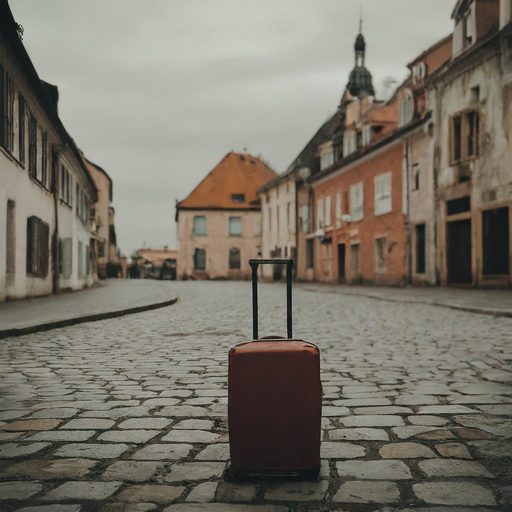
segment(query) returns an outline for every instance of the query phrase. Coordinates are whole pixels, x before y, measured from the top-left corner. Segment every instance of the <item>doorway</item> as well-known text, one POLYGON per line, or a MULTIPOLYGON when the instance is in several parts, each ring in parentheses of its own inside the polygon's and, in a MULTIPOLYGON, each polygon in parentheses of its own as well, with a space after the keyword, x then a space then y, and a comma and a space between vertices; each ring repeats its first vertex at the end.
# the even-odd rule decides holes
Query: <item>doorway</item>
POLYGON ((346 283, 346 244, 338 244, 338 279, 340 283, 346 283))
POLYGON ((483 275, 509 275, 510 271, 509 254, 509 211, 508 207, 501 208, 484 211, 482 220, 483 224, 482 242, 483 244, 483 275))
POLYGON ((447 223, 447 252, 448 282, 451 284, 472 284, 472 257, 471 234, 471 219, 466 220, 457 221, 447 223))

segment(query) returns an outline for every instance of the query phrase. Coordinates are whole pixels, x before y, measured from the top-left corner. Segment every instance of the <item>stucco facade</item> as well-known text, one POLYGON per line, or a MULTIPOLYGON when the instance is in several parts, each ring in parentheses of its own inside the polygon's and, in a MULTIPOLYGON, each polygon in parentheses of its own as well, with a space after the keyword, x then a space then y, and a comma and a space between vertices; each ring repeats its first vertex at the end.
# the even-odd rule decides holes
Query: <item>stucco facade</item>
POLYGON ((249 259, 261 256, 262 217, 260 201, 257 192, 260 187, 276 178, 276 173, 260 160, 249 154, 239 154, 231 152, 227 154, 191 193, 188 197, 176 205, 176 218, 178 225, 178 238, 179 242, 177 268, 178 279, 246 279, 250 277, 251 270, 248 264, 249 259))
POLYGON ((429 86, 429 101, 436 113, 435 133, 437 158, 436 165, 437 225, 439 274, 441 284, 477 286, 511 286, 512 239, 510 227, 512 223, 512 168, 510 116, 512 99, 510 54, 507 35, 498 31, 498 24, 505 25, 507 16, 511 14, 509 9, 500 15, 497 0, 489 3, 491 10, 483 10, 485 2, 474 1, 454 13, 455 24, 454 57, 434 78, 429 86), (471 21, 472 37, 464 42, 460 38, 466 17, 471 21))
MULTIPOLYGON (((274 186, 259 194, 262 206, 262 229, 261 249, 262 257, 266 259, 273 258, 289 258, 296 259, 296 182, 294 174, 285 179, 281 180, 274 186)), ((261 271, 264 278, 269 280, 285 278, 285 274, 281 265, 274 267, 265 264, 261 271)))
MULTIPOLYGON (((178 279, 194 278, 199 279, 250 279, 251 271, 247 261, 252 258, 258 258, 261 252, 261 211, 222 211, 198 210, 180 212, 178 227, 179 246, 178 257, 178 279), (198 216, 205 217, 206 235, 201 235, 194 234, 194 218, 198 216), (239 218, 241 222, 241 235, 230 235, 230 218, 239 218), (204 270, 195 268, 197 249, 205 250, 205 261, 204 270), (230 253, 234 249, 239 250, 240 268, 230 268, 230 253)), ((237 266, 235 262, 232 266, 237 266)))

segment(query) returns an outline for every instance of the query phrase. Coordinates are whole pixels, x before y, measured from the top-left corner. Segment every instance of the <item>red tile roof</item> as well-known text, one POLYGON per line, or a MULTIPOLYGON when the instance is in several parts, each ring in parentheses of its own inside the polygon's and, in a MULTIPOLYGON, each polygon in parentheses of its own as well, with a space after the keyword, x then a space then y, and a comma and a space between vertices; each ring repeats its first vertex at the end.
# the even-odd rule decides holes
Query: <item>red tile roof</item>
POLYGON ((259 209, 257 190, 277 176, 276 172, 263 163, 259 159, 248 154, 240 154, 230 152, 221 161, 203 180, 191 193, 187 198, 177 204, 177 209, 252 209, 259 209), (233 202, 232 195, 245 195, 245 202, 233 202))

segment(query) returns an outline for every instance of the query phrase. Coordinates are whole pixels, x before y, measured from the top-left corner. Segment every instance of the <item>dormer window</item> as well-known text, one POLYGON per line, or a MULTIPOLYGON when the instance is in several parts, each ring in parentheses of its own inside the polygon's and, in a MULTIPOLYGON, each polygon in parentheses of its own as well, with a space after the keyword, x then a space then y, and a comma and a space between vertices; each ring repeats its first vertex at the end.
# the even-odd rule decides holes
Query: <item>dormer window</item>
POLYGON ((467 48, 472 44, 473 40, 472 24, 471 9, 464 16, 462 21, 463 35, 463 48, 467 48))
POLYGON ((232 194, 232 202, 235 203, 245 203, 245 194, 232 194))
POLYGON ((321 170, 323 170, 330 166, 334 164, 334 153, 331 149, 331 151, 324 153, 321 155, 320 166, 321 170))
POLYGON ((371 129, 371 125, 367 125, 363 127, 362 132, 362 145, 365 146, 371 143, 371 135, 372 131, 371 129))
POLYGON ((414 99, 412 91, 409 89, 405 89, 402 93, 402 95, 399 108, 400 112, 399 127, 404 126, 412 121, 414 116, 414 99))

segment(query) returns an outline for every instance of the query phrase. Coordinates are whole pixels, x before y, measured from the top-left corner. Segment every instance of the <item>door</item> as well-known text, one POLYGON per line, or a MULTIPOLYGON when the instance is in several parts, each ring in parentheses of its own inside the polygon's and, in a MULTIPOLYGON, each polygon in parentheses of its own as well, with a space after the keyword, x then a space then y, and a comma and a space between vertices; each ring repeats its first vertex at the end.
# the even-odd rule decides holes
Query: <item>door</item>
POLYGON ((346 280, 346 273, 345 269, 346 259, 346 248, 345 244, 339 244, 338 247, 338 278, 340 283, 344 283, 346 280))
POLYGON ((472 253, 471 240, 471 219, 452 222, 447 223, 447 243, 448 282, 451 284, 472 284, 471 257, 472 253))

